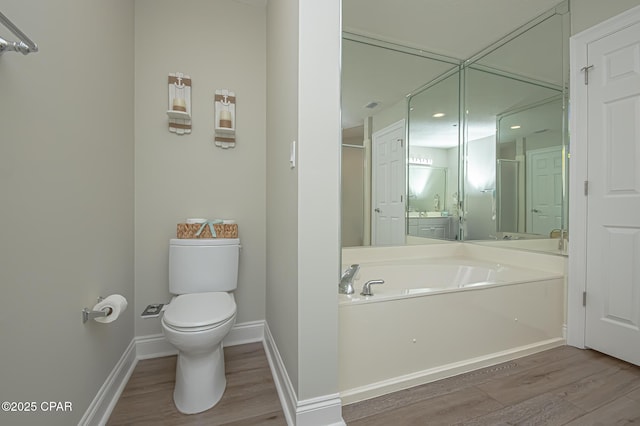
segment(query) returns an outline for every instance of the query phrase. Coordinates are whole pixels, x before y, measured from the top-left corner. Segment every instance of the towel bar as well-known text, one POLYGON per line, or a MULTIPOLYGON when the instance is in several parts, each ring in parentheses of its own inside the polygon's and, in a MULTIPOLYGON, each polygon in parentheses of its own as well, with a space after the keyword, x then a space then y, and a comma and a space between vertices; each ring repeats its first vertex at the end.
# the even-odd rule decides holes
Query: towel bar
POLYGON ((0 11, 0 24, 2 24, 14 34, 20 40, 11 42, 0 37, 0 55, 6 51, 13 51, 20 52, 26 55, 30 53, 38 51, 38 46, 30 39, 15 25, 3 14, 0 11))

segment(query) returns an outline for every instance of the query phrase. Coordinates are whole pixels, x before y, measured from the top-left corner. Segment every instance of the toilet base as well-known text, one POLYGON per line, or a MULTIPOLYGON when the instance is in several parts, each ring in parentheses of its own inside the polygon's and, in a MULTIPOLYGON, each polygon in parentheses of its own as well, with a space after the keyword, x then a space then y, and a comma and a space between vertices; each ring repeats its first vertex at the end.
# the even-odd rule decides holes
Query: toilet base
POLYGON ((205 411, 216 405, 222 397, 226 387, 226 381, 224 363, 224 353, 221 343, 213 352, 185 353, 180 352, 177 359, 176 380, 174 391, 174 403, 180 412, 186 414, 193 414, 205 411))

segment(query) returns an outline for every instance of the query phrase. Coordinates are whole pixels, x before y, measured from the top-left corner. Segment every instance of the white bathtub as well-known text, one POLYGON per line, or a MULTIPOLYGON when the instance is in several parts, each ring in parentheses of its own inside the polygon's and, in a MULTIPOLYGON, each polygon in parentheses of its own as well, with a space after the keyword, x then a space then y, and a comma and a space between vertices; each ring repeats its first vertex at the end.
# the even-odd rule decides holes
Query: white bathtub
MULTIPOLYGON (((397 260, 370 262, 364 262, 360 264, 360 270, 354 280, 354 287, 357 291, 352 295, 340 295, 340 303, 380 302, 386 300, 404 298, 427 293, 439 293, 457 291, 465 288, 513 284, 523 282, 541 281, 560 277, 558 273, 512 266, 462 257, 449 257, 445 258, 424 258, 405 260, 397 260), (363 284, 368 280, 384 279, 384 284, 370 286, 374 296, 360 296, 363 284)), ((343 265, 344 269, 350 265, 343 265)))
POLYGON ((388 261, 372 249, 344 254, 345 266, 358 262, 362 267, 354 282, 355 294, 339 296, 339 389, 344 404, 362 400, 519 357, 564 344, 563 334, 565 290, 562 264, 557 262, 558 257, 533 254, 457 243, 451 246, 416 249, 424 252, 418 257, 406 256, 407 247, 403 257, 393 259, 393 252, 386 248, 384 254, 392 253, 388 261), (382 278, 386 283, 372 286, 373 297, 359 295, 365 281, 382 278))

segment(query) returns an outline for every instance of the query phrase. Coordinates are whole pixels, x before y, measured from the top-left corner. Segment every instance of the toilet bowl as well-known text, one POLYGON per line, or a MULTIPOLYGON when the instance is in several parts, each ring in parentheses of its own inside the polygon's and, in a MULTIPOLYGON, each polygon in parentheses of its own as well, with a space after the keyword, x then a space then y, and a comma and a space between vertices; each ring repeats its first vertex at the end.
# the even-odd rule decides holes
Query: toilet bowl
POLYGON ((205 292, 185 294, 174 297, 164 312, 161 322, 165 338, 178 349, 178 355, 174 393, 174 402, 178 410, 185 414, 199 413, 212 407, 222 398, 226 385, 222 341, 234 325, 236 316, 236 304, 232 294, 225 292, 205 292))

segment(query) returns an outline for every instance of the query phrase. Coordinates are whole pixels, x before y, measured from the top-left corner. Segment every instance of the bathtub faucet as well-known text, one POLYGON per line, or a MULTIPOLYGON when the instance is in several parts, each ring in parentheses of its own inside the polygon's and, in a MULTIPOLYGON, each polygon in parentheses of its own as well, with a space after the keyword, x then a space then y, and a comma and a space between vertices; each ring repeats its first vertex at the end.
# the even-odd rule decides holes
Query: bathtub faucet
POLYGON ((378 284, 383 284, 385 280, 379 279, 377 280, 373 280, 367 281, 364 285, 361 293, 359 293, 363 296, 373 296, 373 294, 371 290, 371 285, 378 284))
POLYGON ((354 292, 353 284, 353 280, 360 268, 360 264, 353 264, 344 271, 341 277, 338 289, 339 294, 353 294, 354 292))

